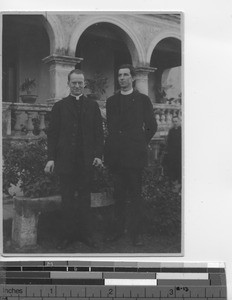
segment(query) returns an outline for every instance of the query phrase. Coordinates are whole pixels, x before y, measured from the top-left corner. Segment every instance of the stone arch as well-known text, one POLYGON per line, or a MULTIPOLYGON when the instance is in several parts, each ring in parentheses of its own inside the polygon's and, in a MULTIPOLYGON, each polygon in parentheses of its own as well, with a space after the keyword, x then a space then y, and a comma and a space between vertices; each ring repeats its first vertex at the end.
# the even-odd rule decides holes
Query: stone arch
POLYGON ((150 63, 152 55, 153 52, 158 43, 164 39, 169 38, 175 38, 181 40, 181 36, 180 33, 172 31, 164 31, 166 32, 162 32, 155 37, 150 44, 150 47, 149 45, 148 50, 146 56, 146 62, 149 66, 150 64, 150 63))
POLYGON ((50 54, 54 54, 54 53, 58 54, 62 54, 62 55, 66 54, 65 51, 65 36, 60 21, 57 17, 57 16, 49 14, 47 14, 43 16, 42 21, 43 25, 45 28, 48 34, 50 42, 50 54))
POLYGON ((144 65, 145 59, 145 52, 143 47, 135 32, 133 31, 127 23, 117 17, 113 16, 104 16, 100 15, 98 16, 88 16, 77 25, 70 39, 69 46, 69 55, 71 56, 75 56, 76 47, 79 40, 83 32, 89 27, 97 23, 110 23, 117 26, 118 27, 125 33, 124 40, 130 52, 132 59, 134 65, 136 66, 140 64, 144 65))
POLYGON ((164 31, 166 32, 162 32, 155 37, 151 43, 148 49, 147 56, 147 63, 152 67, 157 68, 156 72, 152 74, 149 78, 149 91, 151 98, 155 99, 155 102, 160 102, 165 101, 166 98, 170 99, 173 98, 177 99, 181 88, 181 38, 179 32, 164 31), (169 71, 173 75, 169 76, 169 71), (169 84, 171 80, 172 84, 169 84))

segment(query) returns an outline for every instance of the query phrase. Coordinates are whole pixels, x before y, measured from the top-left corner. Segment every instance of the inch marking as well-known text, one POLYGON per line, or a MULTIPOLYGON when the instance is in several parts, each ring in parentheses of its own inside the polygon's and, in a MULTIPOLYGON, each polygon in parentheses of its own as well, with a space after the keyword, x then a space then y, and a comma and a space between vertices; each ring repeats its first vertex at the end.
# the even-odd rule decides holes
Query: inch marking
POLYGON ((53 267, 54 265, 54 263, 50 261, 46 261, 48 262, 45 262, 45 267, 53 267))
POLYGON ((79 287, 64 285, 39 286, 33 285, 29 286, 11 285, 4 285, 2 288, 3 294, 0 300, 44 300, 48 298, 51 300, 55 299, 58 300, 71 300, 76 298, 88 300, 91 298, 95 298, 108 300, 124 298, 143 300, 155 298, 160 300, 168 298, 185 299, 185 298, 192 299, 200 298, 203 299, 213 298, 218 299, 226 299, 226 286, 212 286, 208 287, 200 286, 159 286, 161 287, 153 286, 154 287, 148 286, 114 286, 110 287, 104 286, 79 286, 79 287))

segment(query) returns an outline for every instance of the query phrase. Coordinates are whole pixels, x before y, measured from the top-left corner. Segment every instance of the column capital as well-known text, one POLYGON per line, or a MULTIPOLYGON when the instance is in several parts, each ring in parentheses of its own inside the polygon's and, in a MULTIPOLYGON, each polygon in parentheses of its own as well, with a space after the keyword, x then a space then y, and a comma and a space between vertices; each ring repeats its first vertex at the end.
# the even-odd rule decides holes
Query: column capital
POLYGON ((55 54, 53 54, 41 60, 44 62, 44 63, 52 65, 53 64, 67 65, 71 66, 75 66, 75 64, 80 63, 83 61, 83 58, 74 57, 70 56, 66 56, 55 54))
POLYGON ((136 74, 140 74, 147 75, 150 73, 152 73, 156 71, 158 69, 153 67, 151 67, 139 66, 135 68, 136 72, 136 74))
POLYGON ((50 78, 50 93, 49 97, 52 102, 56 101, 61 99, 69 94, 69 89, 67 84, 68 74, 74 69, 76 64, 81 62, 84 59, 80 58, 71 56, 66 56, 57 54, 53 54, 44 58, 42 61, 46 64, 47 64, 49 68, 50 78))
POLYGON ((136 74, 136 78, 135 76, 136 82, 136 86, 137 88, 140 92, 145 94, 148 95, 148 82, 149 74, 155 72, 156 68, 151 67, 147 66, 138 66, 135 68, 136 74))

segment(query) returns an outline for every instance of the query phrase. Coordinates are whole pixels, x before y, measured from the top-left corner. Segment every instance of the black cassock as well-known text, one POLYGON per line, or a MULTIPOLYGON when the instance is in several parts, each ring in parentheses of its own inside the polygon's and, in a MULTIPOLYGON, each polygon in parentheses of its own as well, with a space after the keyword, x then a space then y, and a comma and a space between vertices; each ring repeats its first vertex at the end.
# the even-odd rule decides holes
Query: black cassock
POLYGON ((78 100, 71 95, 54 104, 51 115, 48 133, 48 160, 55 160, 55 171, 60 175, 60 181, 62 200, 62 225, 61 238, 69 240, 80 237, 84 239, 92 234, 90 209, 91 205, 90 190, 93 167, 92 165, 94 158, 102 158, 103 150, 103 130, 101 114, 97 103, 83 96, 78 100), (74 197, 76 190, 78 193, 78 200, 74 197))
POLYGON ((105 146, 105 162, 111 170, 114 176, 115 219, 114 229, 116 233, 122 234, 125 229, 126 219, 126 202, 130 203, 130 212, 128 216, 130 220, 129 225, 129 230, 133 241, 139 233, 141 228, 142 212, 143 205, 141 196, 142 180, 142 170, 147 164, 148 155, 147 151, 149 142, 157 129, 157 125, 154 117, 152 104, 149 97, 134 90, 132 94, 126 95, 118 93, 111 97, 107 101, 106 108, 108 135, 105 146))

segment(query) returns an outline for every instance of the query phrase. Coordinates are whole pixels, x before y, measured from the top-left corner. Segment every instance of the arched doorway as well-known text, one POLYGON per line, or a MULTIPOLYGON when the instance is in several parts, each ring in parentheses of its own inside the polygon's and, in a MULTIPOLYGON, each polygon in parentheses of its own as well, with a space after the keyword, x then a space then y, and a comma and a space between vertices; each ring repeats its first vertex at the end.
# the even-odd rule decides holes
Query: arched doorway
POLYGON ((105 22, 100 23, 96 23, 88 27, 82 34, 77 44, 75 56, 80 57, 84 59, 80 67, 85 73, 85 77, 88 79, 95 79, 100 76, 101 76, 107 79, 105 86, 105 92, 101 96, 101 100, 104 100, 115 92, 118 88, 116 69, 122 64, 127 63, 132 63, 132 56, 129 49, 128 44, 130 40, 129 36, 120 28, 113 24, 105 22))
POLYGON ((155 99, 155 102, 158 103, 162 102, 164 98, 173 99, 180 96, 181 92, 181 42, 179 39, 171 37, 167 37, 158 42, 154 49, 152 53, 150 62, 150 66, 157 68, 156 72, 150 75, 149 82, 149 94, 152 99, 155 99))
POLYGON ((20 102, 20 86, 25 79, 26 78, 35 79, 36 84, 35 93, 38 95, 37 102, 44 103, 49 94, 49 75, 48 66, 42 63, 42 59, 50 54, 50 44, 49 37, 43 24, 43 15, 3 15, 3 102, 20 102))

